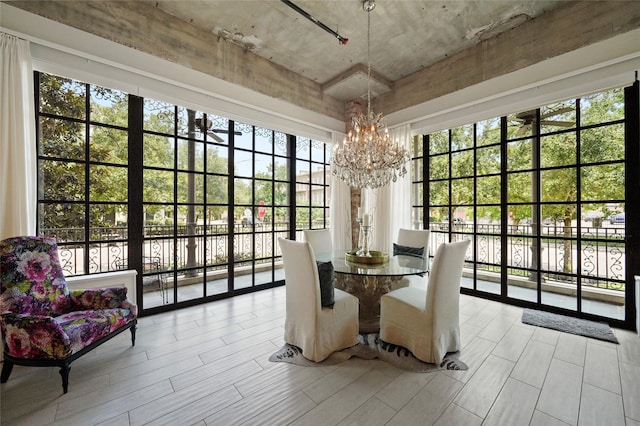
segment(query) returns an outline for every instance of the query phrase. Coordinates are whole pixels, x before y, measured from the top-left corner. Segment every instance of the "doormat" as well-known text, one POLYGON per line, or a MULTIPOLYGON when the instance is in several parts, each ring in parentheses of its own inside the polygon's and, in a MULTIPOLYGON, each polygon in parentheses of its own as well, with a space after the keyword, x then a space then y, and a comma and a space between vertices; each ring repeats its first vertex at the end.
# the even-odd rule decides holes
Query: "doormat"
POLYGON ((431 372, 443 370, 467 370, 468 366, 457 358, 457 353, 448 353, 440 364, 427 363, 415 358, 411 351, 403 347, 382 341, 377 333, 358 335, 358 342, 355 346, 333 353, 326 359, 320 362, 314 362, 303 357, 301 348, 286 343, 280 350, 270 356, 269 361, 274 362, 285 362, 303 366, 329 366, 339 364, 354 356, 363 359, 372 359, 377 358, 389 363, 403 370, 413 372, 431 372))
POLYGON ((596 339, 615 343, 619 343, 616 337, 610 327, 607 323, 591 321, 552 313, 529 309, 525 309, 522 316, 522 323, 533 325, 596 339))

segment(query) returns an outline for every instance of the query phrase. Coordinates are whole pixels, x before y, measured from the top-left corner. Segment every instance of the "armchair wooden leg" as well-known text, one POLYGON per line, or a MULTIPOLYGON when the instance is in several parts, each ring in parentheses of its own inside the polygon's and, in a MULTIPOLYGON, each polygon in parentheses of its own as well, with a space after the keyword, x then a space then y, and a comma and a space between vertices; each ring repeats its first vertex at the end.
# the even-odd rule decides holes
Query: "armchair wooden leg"
POLYGON ((0 382, 2 383, 6 383, 12 371, 13 366, 13 362, 10 361, 5 358, 3 362, 2 372, 1 373, 0 378, 0 382))
POLYGON ((136 334, 137 325, 135 324, 130 328, 131 336, 132 346, 135 346, 135 342, 136 334))
POLYGON ((70 367, 68 364, 65 364, 61 367, 59 372, 62 378, 63 393, 66 394, 68 390, 68 381, 69 377, 70 367))

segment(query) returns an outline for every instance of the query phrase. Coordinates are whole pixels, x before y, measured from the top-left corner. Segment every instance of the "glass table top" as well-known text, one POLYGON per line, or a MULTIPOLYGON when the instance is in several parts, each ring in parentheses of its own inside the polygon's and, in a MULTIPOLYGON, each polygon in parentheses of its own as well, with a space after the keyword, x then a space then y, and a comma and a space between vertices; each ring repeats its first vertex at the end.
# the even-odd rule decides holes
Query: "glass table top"
POLYGON ((325 262, 330 260, 334 267, 334 271, 338 273, 356 275, 379 276, 399 276, 423 274, 428 272, 428 266, 427 259, 423 259, 418 257, 401 255, 389 256, 389 261, 384 263, 374 264, 366 264, 347 261, 343 252, 335 252, 331 253, 322 253, 316 254, 316 260, 325 262))

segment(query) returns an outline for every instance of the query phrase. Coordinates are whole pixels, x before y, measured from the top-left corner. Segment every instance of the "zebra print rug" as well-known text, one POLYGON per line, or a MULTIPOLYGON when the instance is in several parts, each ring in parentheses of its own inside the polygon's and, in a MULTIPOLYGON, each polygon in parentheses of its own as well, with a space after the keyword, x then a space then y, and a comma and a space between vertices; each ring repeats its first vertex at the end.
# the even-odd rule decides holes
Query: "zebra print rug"
POLYGON ((295 346, 286 344, 279 350, 270 356, 269 361, 274 362, 285 362, 303 366, 329 366, 339 364, 354 356, 363 359, 372 359, 377 358, 389 363, 403 370, 413 372, 430 372, 442 370, 467 370, 468 366, 457 358, 458 353, 448 353, 440 364, 426 363, 415 358, 411 352, 405 348, 381 341, 378 334, 366 334, 358 336, 358 343, 354 346, 334 353, 322 362, 313 362, 303 357, 301 349, 295 346))

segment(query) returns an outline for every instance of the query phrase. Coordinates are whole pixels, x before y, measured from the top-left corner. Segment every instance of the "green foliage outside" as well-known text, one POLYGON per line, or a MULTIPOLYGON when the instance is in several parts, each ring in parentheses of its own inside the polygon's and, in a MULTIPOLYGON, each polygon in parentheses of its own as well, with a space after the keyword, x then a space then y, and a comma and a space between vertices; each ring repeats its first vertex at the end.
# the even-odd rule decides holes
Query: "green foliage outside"
MULTIPOLYGON (((97 230, 115 226, 126 228, 128 213, 128 95, 119 91, 81 83, 52 75, 40 74, 40 111, 56 117, 42 116, 40 123, 40 179, 40 228, 54 230, 76 228, 79 235, 68 235, 66 240, 84 239, 85 214, 89 215, 92 238, 100 239, 97 230), (90 124, 85 124, 88 109, 90 124), (90 212, 84 211, 88 204, 90 212)), ((289 191, 287 164, 279 158, 265 170, 256 172, 255 179, 229 167, 229 148, 223 144, 205 143, 203 130, 195 124, 204 118, 203 114, 162 102, 146 99, 144 104, 143 171, 142 187, 145 225, 172 226, 188 223, 229 224, 242 220, 248 208, 255 219, 259 217, 258 205, 265 204, 264 223, 288 221, 289 191), (233 178, 235 199, 229 200, 229 173, 242 176, 233 178), (229 214, 229 201, 235 206, 229 214)), ((313 219, 322 220, 322 209, 300 208, 298 212, 299 217, 309 216, 310 210, 313 219)), ((218 117, 206 117, 224 121, 213 126, 225 129, 229 121, 218 117)), ((244 162, 252 162, 251 153, 243 150, 244 162)))
MULTIPOLYGON (((453 221, 449 216, 449 205, 455 214, 460 214, 468 220, 476 219, 480 223, 499 224, 503 214, 508 214, 513 224, 542 222, 548 224, 560 224, 564 233, 564 253, 571 253, 572 221, 577 220, 578 204, 582 209, 582 218, 589 214, 597 227, 603 219, 624 209, 619 201, 624 200, 624 124, 609 124, 582 130, 578 144, 576 132, 559 133, 563 130, 575 128, 578 115, 576 100, 548 106, 540 109, 541 136, 539 148, 532 132, 535 127, 535 111, 507 115, 506 182, 501 182, 500 119, 488 120, 477 124, 477 147, 474 154, 473 145, 473 126, 469 125, 430 134, 429 181, 429 218, 431 222, 453 221), (501 185, 507 185, 507 212, 501 212, 501 185), (535 182, 540 182, 540 200, 536 199, 535 182), (542 203, 540 212, 533 210, 538 201, 542 203), (578 181, 581 186, 581 198, 578 200, 578 181), (476 211, 474 212, 474 193, 476 197, 476 211)), ((580 118, 583 126, 610 122, 624 118, 624 93, 621 88, 584 97, 580 101, 580 118)), ((566 255, 563 271, 570 272, 572 259, 566 255)), ((422 197, 422 188, 413 195, 422 197)))

